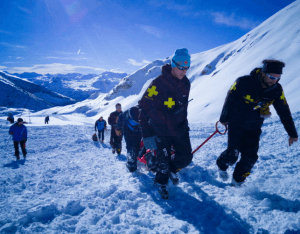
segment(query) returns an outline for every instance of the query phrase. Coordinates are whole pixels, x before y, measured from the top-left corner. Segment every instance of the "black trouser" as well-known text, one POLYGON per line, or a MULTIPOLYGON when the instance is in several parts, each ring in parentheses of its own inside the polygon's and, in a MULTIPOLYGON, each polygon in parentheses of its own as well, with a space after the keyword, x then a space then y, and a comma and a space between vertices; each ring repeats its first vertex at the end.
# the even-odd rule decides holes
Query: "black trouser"
POLYGON ((241 158, 238 163, 237 163, 233 173, 233 177, 236 182, 243 182, 246 178, 246 177, 250 175, 252 169, 258 158, 257 154, 259 147, 259 142, 261 133, 261 129, 255 129, 247 130, 239 127, 233 124, 228 124, 228 148, 218 157, 217 162, 219 169, 226 171, 228 167, 233 165, 238 159, 239 153, 241 153, 241 158))
POLYGON ((124 136, 126 143, 126 145, 127 153, 131 153, 129 152, 134 151, 135 155, 139 156, 138 155, 140 150, 140 145, 142 136, 140 131, 135 132, 130 130, 125 124, 124 129, 124 136))
POLYGON ((104 129, 100 130, 98 130, 98 135, 99 141, 101 138, 103 142, 104 140, 104 129), (100 137, 102 134, 102 138, 100 137))
POLYGON ((124 127, 124 136, 126 143, 127 154, 130 154, 133 159, 134 157, 134 162, 131 162, 132 165, 131 166, 136 168, 137 162, 137 158, 139 155, 140 150, 140 146, 142 135, 140 131, 135 132, 130 130, 128 126, 126 124, 124 127))
POLYGON ((26 140, 21 140, 23 141, 14 141, 15 155, 18 159, 19 157, 19 144, 20 144, 23 155, 25 157, 27 153, 26 148, 26 140))
POLYGON ((117 153, 120 153, 122 148, 122 141, 123 135, 119 136, 117 136, 115 132, 115 128, 112 128, 111 131, 110 144, 112 148, 117 150, 117 153))
POLYGON ((190 164, 193 158, 192 151, 189 134, 188 130, 184 135, 180 136, 160 137, 157 141, 157 158, 158 166, 155 181, 161 184, 167 184, 169 179, 169 171, 175 173, 179 171, 190 164), (174 160, 171 160, 171 147, 172 145, 175 152, 175 156, 174 160))

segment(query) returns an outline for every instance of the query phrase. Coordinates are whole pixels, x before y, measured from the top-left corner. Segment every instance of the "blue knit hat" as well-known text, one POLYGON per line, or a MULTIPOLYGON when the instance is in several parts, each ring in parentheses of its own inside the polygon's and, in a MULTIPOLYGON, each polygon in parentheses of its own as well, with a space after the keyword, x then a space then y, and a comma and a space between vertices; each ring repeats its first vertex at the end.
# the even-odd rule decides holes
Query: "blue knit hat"
POLYGON ((173 55, 171 63, 171 67, 176 67, 176 63, 175 65, 174 61, 181 66, 188 67, 190 67, 190 56, 187 49, 185 48, 181 48, 183 49, 178 49, 176 50, 174 55, 173 55))

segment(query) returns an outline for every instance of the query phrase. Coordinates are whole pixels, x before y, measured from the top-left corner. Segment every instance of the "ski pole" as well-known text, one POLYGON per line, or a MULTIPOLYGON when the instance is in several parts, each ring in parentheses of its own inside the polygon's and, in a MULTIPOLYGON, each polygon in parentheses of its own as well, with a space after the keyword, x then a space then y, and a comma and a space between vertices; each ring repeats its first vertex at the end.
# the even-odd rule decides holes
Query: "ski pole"
POLYGON ((227 130, 227 125, 223 125, 225 126, 225 130, 224 132, 220 132, 218 128, 218 125, 219 121, 217 121, 216 124, 216 131, 209 137, 199 146, 191 153, 193 154, 200 148, 209 140, 217 133, 221 134, 222 135, 226 134, 227 130))

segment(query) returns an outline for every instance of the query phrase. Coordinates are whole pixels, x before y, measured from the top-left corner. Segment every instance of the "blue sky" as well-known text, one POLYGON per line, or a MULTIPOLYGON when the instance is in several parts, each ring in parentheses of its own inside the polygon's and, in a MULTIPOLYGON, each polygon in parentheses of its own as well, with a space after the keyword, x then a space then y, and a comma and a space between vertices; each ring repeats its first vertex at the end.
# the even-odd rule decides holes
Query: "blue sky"
POLYGON ((233 41, 239 38, 254 28, 281 9, 293 2, 293 0, 254 0, 250 1, 230 0, 213 0, 207 1, 198 0, 166 1, 156 0, 140 1, 117 0, 0 0, 0 70, 5 70, 11 72, 34 72, 46 74, 77 72, 86 73, 99 73, 108 70, 132 73, 147 63, 157 59, 162 59, 173 54, 176 49, 186 47, 191 54, 202 52, 233 41))

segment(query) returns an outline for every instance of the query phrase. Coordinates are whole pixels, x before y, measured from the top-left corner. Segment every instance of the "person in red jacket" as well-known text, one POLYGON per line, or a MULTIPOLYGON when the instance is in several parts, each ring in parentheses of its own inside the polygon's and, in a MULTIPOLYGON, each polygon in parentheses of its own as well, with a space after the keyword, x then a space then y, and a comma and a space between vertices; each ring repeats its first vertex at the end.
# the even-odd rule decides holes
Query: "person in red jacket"
POLYGON ((111 125, 111 131, 110 144, 112 148, 112 153, 114 154, 116 151, 118 155, 121 155, 123 134, 117 135, 116 132, 116 127, 119 114, 123 113, 122 110, 121 104, 119 103, 117 103, 115 107, 116 107, 116 111, 112 112, 109 117, 108 120, 109 125, 111 125))
POLYGON ((190 81, 185 75, 190 66, 190 57, 187 48, 176 50, 170 64, 165 64, 162 68, 162 74, 153 80, 139 102, 140 112, 139 119, 142 130, 142 135, 146 149, 155 150, 157 154, 157 172, 155 178, 155 184, 157 185, 159 193, 163 199, 168 199, 169 195, 168 188, 168 184, 169 178, 175 184, 179 183, 178 173, 181 169, 187 166, 191 163, 193 157, 189 135, 189 129, 187 117, 188 101, 190 90, 190 81), (172 144, 175 151, 175 158, 171 160, 171 148, 172 144))
POLYGON ((234 170, 231 184, 237 186, 241 186, 249 175, 258 158, 257 154, 259 147, 259 143, 261 132, 261 128, 265 119, 271 116, 269 106, 273 105, 285 129, 289 136, 289 145, 298 140, 298 136, 290 110, 281 85, 278 83, 281 78, 282 71, 285 64, 277 60, 263 60, 263 68, 256 68, 248 75, 240 77, 235 81, 228 92, 219 121, 224 125, 228 125, 228 147, 218 158, 216 162, 219 169, 219 175, 225 182, 229 178, 227 171, 228 167, 234 165, 241 152, 241 157, 234 170))

